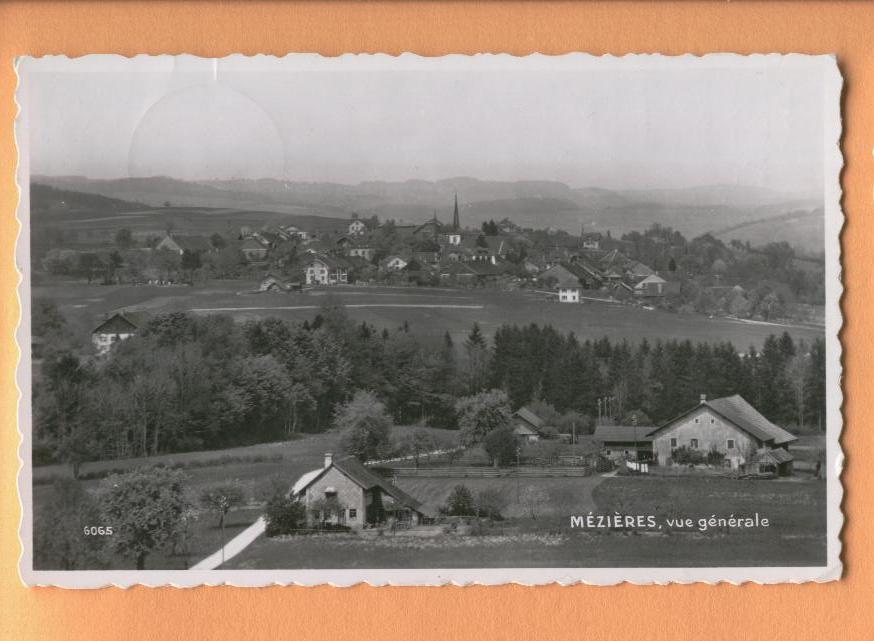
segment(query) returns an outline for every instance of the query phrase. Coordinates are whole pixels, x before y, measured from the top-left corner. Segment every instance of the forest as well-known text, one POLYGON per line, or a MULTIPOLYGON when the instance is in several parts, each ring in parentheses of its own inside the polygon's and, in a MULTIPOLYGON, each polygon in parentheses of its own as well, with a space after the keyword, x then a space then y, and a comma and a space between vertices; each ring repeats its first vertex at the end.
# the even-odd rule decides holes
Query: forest
POLYGON ((65 340, 63 318, 49 301, 34 301, 34 324, 53 338, 45 347, 33 381, 34 464, 65 462, 77 466, 85 461, 229 447, 287 439, 299 432, 321 432, 332 428, 338 409, 361 390, 373 393, 396 424, 420 424, 458 429, 458 407, 463 398, 494 389, 507 393, 512 410, 529 403, 573 418, 582 430, 592 429, 598 416, 598 398, 611 397, 610 409, 600 420, 658 425, 685 410, 703 394, 713 397, 740 393, 771 420, 786 427, 823 428, 825 410, 825 343, 821 338, 809 343, 794 340, 787 334, 769 336, 761 349, 739 353, 731 344, 641 340, 638 344, 565 335, 548 326, 502 326, 489 340, 475 323, 459 345, 448 336, 419 335, 407 322, 390 331, 351 321, 340 306, 326 305, 308 322, 288 322, 274 318, 237 323, 229 316, 173 313, 157 316, 138 335, 116 344, 106 357, 83 356, 65 340))

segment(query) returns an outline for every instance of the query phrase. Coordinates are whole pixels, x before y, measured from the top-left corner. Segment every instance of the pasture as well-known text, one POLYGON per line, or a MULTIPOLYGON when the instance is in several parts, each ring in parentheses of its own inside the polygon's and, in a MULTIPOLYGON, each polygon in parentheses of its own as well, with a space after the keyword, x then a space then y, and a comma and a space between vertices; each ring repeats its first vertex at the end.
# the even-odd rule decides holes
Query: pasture
MULTIPOLYGON (((727 479, 661 479, 642 477, 594 477, 586 479, 544 479, 551 515, 524 515, 491 524, 478 534, 437 533, 431 536, 389 535, 375 537, 351 534, 259 539, 224 567, 236 569, 540 567, 814 566, 825 563, 825 483, 813 481, 738 481, 727 479), (569 515, 586 514, 590 509, 600 515, 620 508, 624 514, 664 514, 664 510, 690 516, 761 514, 771 519, 771 527, 759 530, 692 532, 657 532, 585 531, 570 528, 569 515), (583 499, 582 480, 591 490, 591 499, 583 499)), ((421 491, 424 498, 442 496, 458 481, 473 487, 472 479, 418 479, 420 485, 404 485, 409 492, 421 491)), ((501 488, 502 494, 512 495, 512 488, 501 488)))
MULTIPOLYGON (((152 457, 98 461, 84 464, 80 472, 92 479, 77 481, 90 491, 95 491, 99 485, 101 475, 151 465, 180 466, 188 478, 187 487, 191 500, 195 501, 203 488, 229 480, 238 481, 245 491, 247 504, 230 512, 226 521, 225 536, 228 540, 253 523, 264 511, 263 504, 275 481, 289 487, 304 473, 323 466, 325 451, 339 452, 339 436, 335 432, 302 436, 294 440, 218 450, 171 454, 152 457)), ((146 569, 184 569, 219 549, 221 545, 221 532, 215 515, 200 512, 193 524, 187 554, 152 554, 147 560, 146 569)), ((33 468, 33 507, 35 515, 40 513, 40 507, 48 502, 54 490, 52 482, 57 479, 72 479, 71 470, 68 465, 50 465, 33 468)), ((111 559, 113 569, 131 567, 132 561, 123 559, 111 559)), ((437 437, 447 438, 452 432, 424 427, 437 437)), ((49 522, 35 518, 35 527, 50 527, 49 522)), ((397 426, 396 433, 403 430, 404 426, 397 426)))
POLYGON ((32 296, 54 300, 82 338, 88 341, 87 332, 107 313, 126 308, 146 309, 154 313, 181 311, 203 314, 229 314, 240 321, 273 316, 295 321, 311 320, 325 302, 341 305, 354 321, 372 324, 378 328, 396 329, 406 321, 416 334, 441 335, 447 330, 458 344, 464 340, 475 321, 488 337, 504 323, 551 325, 561 332, 573 332, 581 340, 608 337, 613 340, 689 340, 706 342, 729 341, 741 352, 752 346, 760 347, 768 335, 787 331, 796 339, 810 341, 824 333, 822 329, 799 326, 786 326, 693 315, 683 315, 616 303, 587 301, 582 304, 560 304, 553 297, 528 291, 502 291, 493 289, 431 288, 373 286, 340 286, 297 293, 251 293, 259 284, 253 281, 213 281, 195 286, 89 285, 80 282, 33 284, 32 296))

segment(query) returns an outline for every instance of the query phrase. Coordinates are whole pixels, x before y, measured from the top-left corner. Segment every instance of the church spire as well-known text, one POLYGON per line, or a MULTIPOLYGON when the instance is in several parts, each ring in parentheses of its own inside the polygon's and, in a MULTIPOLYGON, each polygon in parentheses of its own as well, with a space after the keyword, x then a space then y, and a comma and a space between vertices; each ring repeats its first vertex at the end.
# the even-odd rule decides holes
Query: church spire
POLYGON ((460 228, 460 222, 459 215, 458 202, 457 191, 455 197, 452 227, 454 231, 458 231, 460 228))

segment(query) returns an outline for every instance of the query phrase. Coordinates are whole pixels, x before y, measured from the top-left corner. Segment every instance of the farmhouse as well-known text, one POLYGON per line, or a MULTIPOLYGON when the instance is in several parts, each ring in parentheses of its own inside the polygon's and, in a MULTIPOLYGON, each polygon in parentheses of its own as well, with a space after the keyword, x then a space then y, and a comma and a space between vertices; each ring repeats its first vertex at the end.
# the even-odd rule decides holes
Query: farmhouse
POLYGON ((791 474, 793 458, 787 449, 789 444, 797 439, 794 435, 772 423, 739 395, 721 398, 709 401, 702 395, 700 403, 650 433, 653 444, 653 452, 660 463, 670 464, 673 450, 682 447, 707 453, 714 450, 724 455, 727 465, 734 469, 744 465, 755 464, 759 472, 772 472, 782 475, 791 474))
POLYGON ((326 453, 323 467, 305 474, 299 478, 292 488, 292 495, 306 504, 308 519, 316 520, 319 516, 311 514, 317 505, 322 505, 330 514, 321 513, 321 519, 357 529, 392 521, 416 526, 423 516, 422 504, 389 482, 368 469, 353 457, 334 458, 331 453, 326 453))
POLYGON ((306 283, 309 285, 325 285, 344 284, 348 282, 348 266, 346 262, 341 259, 332 256, 322 255, 315 255, 306 265, 306 283))
POLYGON ((583 289, 595 289, 600 287, 602 283, 599 273, 592 268, 580 262, 569 262, 563 261, 551 267, 540 276, 539 280, 548 284, 554 283, 554 287, 558 292, 560 302, 569 303, 578 303, 581 299, 581 293, 583 289))
POLYGON ((635 285, 634 292, 636 296, 649 297, 661 297, 665 295, 667 287, 667 281, 655 274, 653 274, 646 277, 635 285))
POLYGON ((543 419, 527 407, 523 407, 512 414, 512 423, 514 435, 521 441, 530 442, 535 442, 545 437, 544 433, 545 423, 543 419))
POLYGON ((99 324, 92 332, 92 343, 95 347, 99 355, 106 354, 116 342, 128 339, 133 336, 147 324, 151 316, 146 311, 122 311, 112 315, 99 324))
POLYGON ((628 426, 598 425, 593 436, 593 440, 602 444, 602 451, 605 456, 615 461, 628 460, 634 460, 641 461, 653 459, 652 437, 648 434, 653 431, 653 426, 638 426, 632 425, 628 426))
POLYGON ((186 252, 198 254, 211 251, 212 247, 208 239, 202 236, 196 235, 190 235, 172 234, 168 233, 160 242, 155 249, 166 249, 177 253, 181 255, 186 252))

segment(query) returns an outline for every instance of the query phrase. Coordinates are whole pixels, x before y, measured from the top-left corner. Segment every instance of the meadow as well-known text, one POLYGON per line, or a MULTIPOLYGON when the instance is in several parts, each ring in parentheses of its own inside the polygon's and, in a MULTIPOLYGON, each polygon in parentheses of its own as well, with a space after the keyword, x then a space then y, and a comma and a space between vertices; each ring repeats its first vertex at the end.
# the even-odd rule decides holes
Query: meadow
POLYGON ((694 314, 682 315, 671 312, 609 302, 587 301, 582 304, 560 304, 551 296, 531 291, 504 291, 484 288, 470 289, 369 286, 340 286, 297 293, 252 293, 259 285, 254 281, 213 281, 192 286, 103 285, 53 281, 33 284, 32 296, 55 301, 77 332, 84 338, 105 314, 124 308, 146 309, 156 314, 183 311, 204 314, 229 314, 240 321, 272 316, 297 321, 312 319, 324 303, 342 304, 353 321, 370 323, 379 328, 395 329, 405 323, 417 334, 441 334, 448 331, 457 343, 462 342, 476 321, 488 337, 503 324, 527 325, 533 323, 552 326, 563 332, 574 332, 580 340, 605 337, 635 343, 644 338, 651 341, 672 339, 713 342, 730 341, 742 353, 752 346, 760 347, 768 335, 787 331, 796 339, 809 341, 824 334, 821 328, 756 323, 694 314))
MULTIPOLYGON (((261 538, 223 567, 237 569, 543 567, 600 567, 817 566, 825 563, 825 483, 820 481, 739 481, 728 479, 661 479, 646 477, 598 477, 583 479, 550 479, 543 485, 549 495, 549 514, 523 515, 487 525, 483 531, 473 534, 440 533, 426 538, 399 534, 373 538, 356 535, 304 536, 275 539, 261 538), (625 514, 663 514, 665 510, 693 517, 759 513, 771 519, 772 527, 757 530, 692 532, 658 531, 585 531, 570 528, 569 515, 587 514, 590 509, 597 513, 611 513, 618 508, 625 514)), ((434 486, 441 484, 448 490, 461 480, 434 479, 416 486, 430 497, 442 491, 434 486)), ((512 488, 503 488, 502 493, 512 496, 512 488)))

